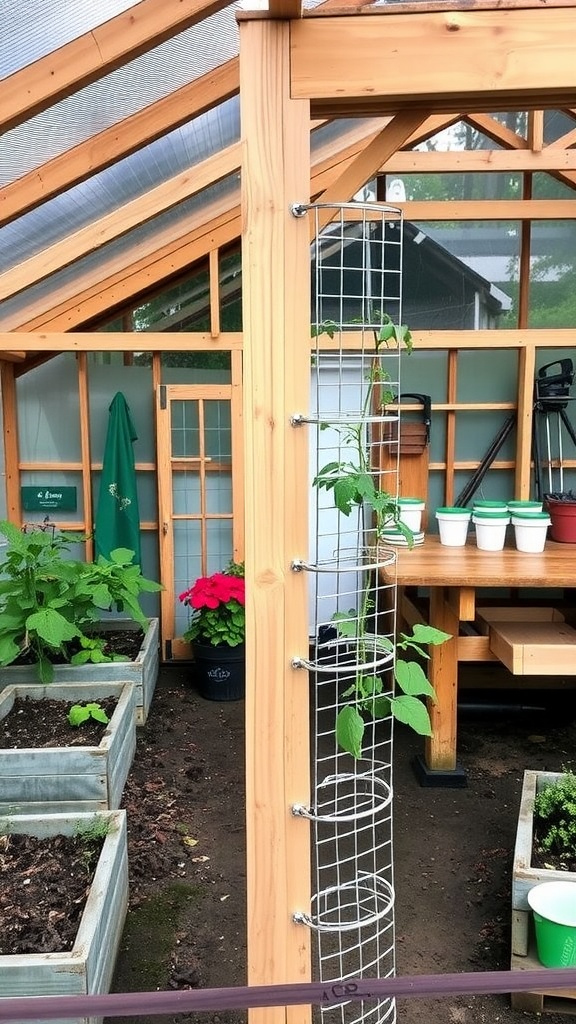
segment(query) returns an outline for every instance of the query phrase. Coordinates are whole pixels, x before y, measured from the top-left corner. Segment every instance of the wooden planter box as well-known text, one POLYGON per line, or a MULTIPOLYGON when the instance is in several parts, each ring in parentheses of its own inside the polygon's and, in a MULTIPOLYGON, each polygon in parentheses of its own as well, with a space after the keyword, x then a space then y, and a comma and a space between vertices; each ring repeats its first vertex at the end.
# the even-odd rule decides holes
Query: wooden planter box
POLYGON ((53 684, 46 686, 39 684, 8 686, 0 693, 0 720, 8 715, 17 697, 45 698, 82 703, 101 700, 111 695, 119 699, 109 724, 103 730, 100 743, 96 746, 43 747, 0 750, 0 815, 82 812, 118 808, 136 748, 135 689, 131 683, 73 684, 53 684))
MULTIPOLYGON (((133 682, 136 692, 136 725, 143 725, 147 718, 156 684, 159 667, 159 618, 151 618, 137 658, 133 661, 111 662, 100 664, 89 664, 81 666, 63 665, 56 665, 53 683, 133 682)), ((33 666, 10 666, 0 668, 0 691, 9 684, 39 683, 33 666)), ((130 620, 113 619, 104 621, 100 626, 102 633, 108 630, 125 629, 139 630, 141 626, 130 620)))
MULTIPOLYGON (((526 894, 536 885, 548 881, 576 881, 576 873, 536 867, 531 866, 533 835, 533 814, 535 797, 545 785, 552 783, 562 777, 562 773, 526 770, 524 774, 518 825, 514 855, 512 886, 512 947, 511 970, 530 970, 543 969, 536 953, 533 925, 526 894)), ((576 989, 564 990, 559 994, 558 990, 512 993, 511 1000, 513 1008, 529 1012, 540 1013, 544 1011, 576 1013, 576 1005, 571 1001, 576 999, 576 989)))
MULTIPOLYGON (((2 997, 93 994, 108 993, 126 915, 128 896, 128 862, 126 836, 126 811, 98 812, 110 820, 110 832, 106 837, 73 948, 70 952, 37 953, 0 956, 0 990, 2 997)), ((43 837, 59 834, 73 835, 79 827, 89 825, 95 815, 87 813, 71 815, 34 815, 15 818, 0 818, 0 831, 33 835, 43 837)), ((102 1018, 72 1018, 72 1024, 101 1024, 102 1018)), ((39 1018, 36 1024, 48 1024, 39 1018)))

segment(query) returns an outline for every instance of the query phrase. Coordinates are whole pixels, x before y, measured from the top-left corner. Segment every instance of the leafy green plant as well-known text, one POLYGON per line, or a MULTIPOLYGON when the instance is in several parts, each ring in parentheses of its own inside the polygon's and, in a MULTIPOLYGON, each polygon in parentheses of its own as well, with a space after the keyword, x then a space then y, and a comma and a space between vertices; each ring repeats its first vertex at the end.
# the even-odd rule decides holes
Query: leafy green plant
MULTIPOLYGON (((312 482, 317 489, 332 492, 335 508, 348 517, 356 506, 372 510, 377 540, 381 537, 385 525, 392 525, 402 533, 410 545, 413 535, 400 519, 400 510, 396 497, 378 487, 375 480, 376 473, 370 462, 364 438, 364 421, 371 411, 374 399, 375 387, 390 382, 390 376, 376 359, 370 370, 362 409, 358 422, 341 427, 328 424, 320 424, 323 430, 332 426, 340 436, 343 445, 351 451, 351 458, 332 461, 323 466, 312 482)), ((374 340, 374 355, 377 356, 382 346, 388 347, 392 341, 398 347, 404 346, 408 352, 412 351, 412 335, 407 326, 394 324, 388 315, 373 313, 369 326, 373 328, 374 340)), ((332 338, 338 327, 333 321, 325 321, 311 329, 314 337, 325 333, 332 338)), ((384 389, 380 396, 381 404, 389 404, 394 398, 393 391, 384 389)))
POLYGON ((69 711, 67 717, 69 724, 74 727, 78 727, 85 722, 92 719, 105 725, 109 723, 109 717, 99 702, 91 702, 84 704, 77 704, 72 706, 69 711))
POLYGON ((54 659, 74 664, 116 660, 116 656, 105 653, 105 641, 85 634, 101 617, 103 611, 126 612, 145 629, 149 622, 140 607, 139 596, 142 592, 154 592, 162 589, 161 585, 143 576, 139 565, 133 564, 133 552, 123 548, 112 551, 109 559, 100 556, 94 564, 68 558, 70 544, 86 539, 79 535, 36 531, 25 533, 8 521, 0 521, 0 532, 8 541, 0 567, 0 665, 8 665, 25 655, 36 664, 40 680, 48 684, 54 676, 54 659))
POLYGON ((576 856, 576 774, 567 770, 560 779, 543 787, 536 797, 534 803, 534 820, 537 846, 542 851, 558 858, 560 862, 573 861, 576 856))
MULTIPOLYGON (((385 664, 382 672, 357 669, 352 683, 340 696, 349 702, 339 710, 336 721, 336 736, 339 746, 356 758, 360 758, 367 721, 392 716, 422 735, 431 735, 430 716, 424 698, 435 700, 435 693, 419 662, 398 657, 398 651, 413 650, 422 660, 430 657, 425 647, 442 644, 451 638, 449 634, 428 625, 417 624, 410 635, 402 633, 395 643, 387 637, 369 633, 368 625, 375 606, 371 596, 371 580, 367 573, 358 608, 336 613, 332 620, 340 640, 349 641, 358 665, 365 665, 391 654, 394 660, 393 684, 386 686, 383 677, 390 671, 385 664), (402 692, 392 693, 392 686, 402 692)), ((384 527, 391 524, 405 536, 409 547, 413 540, 413 533, 400 519, 400 508, 396 496, 378 488, 365 441, 365 421, 373 407, 376 387, 390 382, 390 378, 376 357, 369 373, 365 395, 358 423, 334 427, 352 458, 328 462, 312 481, 317 489, 332 493, 335 508, 348 517, 354 508, 362 506, 371 510, 376 543, 382 538, 384 527)), ((388 315, 374 313, 367 326, 373 329, 375 358, 382 347, 391 345, 412 352, 412 336, 407 326, 394 324, 388 315)), ((311 329, 314 337, 326 332, 332 338, 339 327, 332 321, 327 321, 311 329)), ((385 405, 395 400, 393 392, 384 385, 379 396, 380 404, 385 405)), ((326 429, 330 424, 321 424, 321 429, 326 429)))
POLYGON ((421 698, 435 699, 435 692, 418 661, 398 658, 398 651, 414 650, 421 658, 428 659, 429 655, 423 645, 439 645, 450 639, 450 635, 426 624, 415 624, 411 635, 401 633, 395 644, 387 637, 367 633, 366 619, 373 606, 366 587, 363 597, 363 603, 359 613, 352 609, 346 613, 336 613, 333 618, 339 636, 357 642, 355 652, 361 663, 367 663, 370 654, 396 654, 394 668, 394 681, 401 694, 386 693, 382 675, 377 672, 365 673, 358 669, 353 682, 340 696, 351 699, 338 713, 336 721, 336 736, 339 746, 356 758, 361 757, 363 740, 367 719, 384 719, 390 715, 422 735, 432 735, 428 708, 421 698))

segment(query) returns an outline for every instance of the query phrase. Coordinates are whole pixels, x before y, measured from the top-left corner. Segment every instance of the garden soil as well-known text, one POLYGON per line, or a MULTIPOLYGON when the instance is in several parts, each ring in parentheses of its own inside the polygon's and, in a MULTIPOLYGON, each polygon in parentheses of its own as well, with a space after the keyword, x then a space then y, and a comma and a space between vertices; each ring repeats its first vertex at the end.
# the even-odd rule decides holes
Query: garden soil
MULTIPOLYGON (((218 703, 203 700, 194 689, 191 666, 163 667, 147 725, 139 730, 137 752, 124 799, 129 821, 130 907, 113 987, 116 992, 240 985, 246 982, 245 848, 244 833, 244 702, 218 703)), ((528 690, 513 694, 497 689, 488 691, 461 690, 458 744, 459 762, 466 774, 466 789, 421 787, 413 770, 413 759, 423 751, 423 741, 404 727, 397 727, 394 744, 394 791, 397 972, 404 975, 508 969, 510 953, 511 864, 524 768, 558 770, 573 765, 576 758, 576 702, 569 690, 558 695, 528 690)), ((398 1020, 404 1024, 427 1024, 431 1021, 455 1024, 526 1024, 527 1015, 511 1009, 508 995, 398 1001, 398 1020)), ((122 1024, 152 1024, 153 1020, 219 1024, 242 1024, 243 1012, 225 1011, 217 1013, 112 1018, 122 1024)), ((551 1024, 566 1018, 554 1012, 546 1017, 551 1024)))

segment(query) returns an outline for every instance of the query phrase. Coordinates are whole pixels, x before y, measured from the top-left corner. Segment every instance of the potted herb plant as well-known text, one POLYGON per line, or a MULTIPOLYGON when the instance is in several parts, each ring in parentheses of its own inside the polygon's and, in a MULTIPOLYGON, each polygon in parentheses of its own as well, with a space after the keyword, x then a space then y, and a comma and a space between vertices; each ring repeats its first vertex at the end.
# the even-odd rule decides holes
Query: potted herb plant
POLYGON ((136 685, 137 722, 144 722, 148 712, 158 672, 158 619, 147 619, 142 610, 139 598, 142 593, 160 591, 161 585, 144 577, 139 566, 133 563, 133 552, 122 548, 112 551, 109 559, 100 556, 94 564, 70 558, 70 544, 85 539, 77 535, 39 531, 24 532, 13 524, 2 520, 0 531, 8 541, 0 565, 0 678, 0 686, 39 679, 41 683, 91 681, 130 681, 136 685), (144 632, 144 638, 139 654, 132 662, 114 652, 107 640, 107 634, 119 628, 144 632), (101 620, 104 612, 128 613, 129 618, 101 620))
POLYGON ((189 626, 183 635, 184 639, 192 644, 197 680, 201 695, 207 699, 224 701, 243 699, 245 692, 245 584, 243 563, 230 562, 224 571, 197 579, 193 586, 179 595, 179 600, 192 610, 189 626))

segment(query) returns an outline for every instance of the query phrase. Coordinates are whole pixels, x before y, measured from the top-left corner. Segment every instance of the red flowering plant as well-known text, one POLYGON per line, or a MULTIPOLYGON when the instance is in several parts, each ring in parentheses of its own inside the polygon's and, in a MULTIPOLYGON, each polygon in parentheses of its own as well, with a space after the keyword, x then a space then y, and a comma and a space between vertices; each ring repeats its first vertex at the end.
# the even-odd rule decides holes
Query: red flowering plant
POLYGON ((245 635, 245 584, 243 563, 230 562, 224 572, 215 573, 210 576, 197 579, 193 586, 179 595, 179 600, 192 609, 190 623, 183 635, 185 641, 195 641, 215 646, 226 646, 235 647, 244 643, 245 635))

